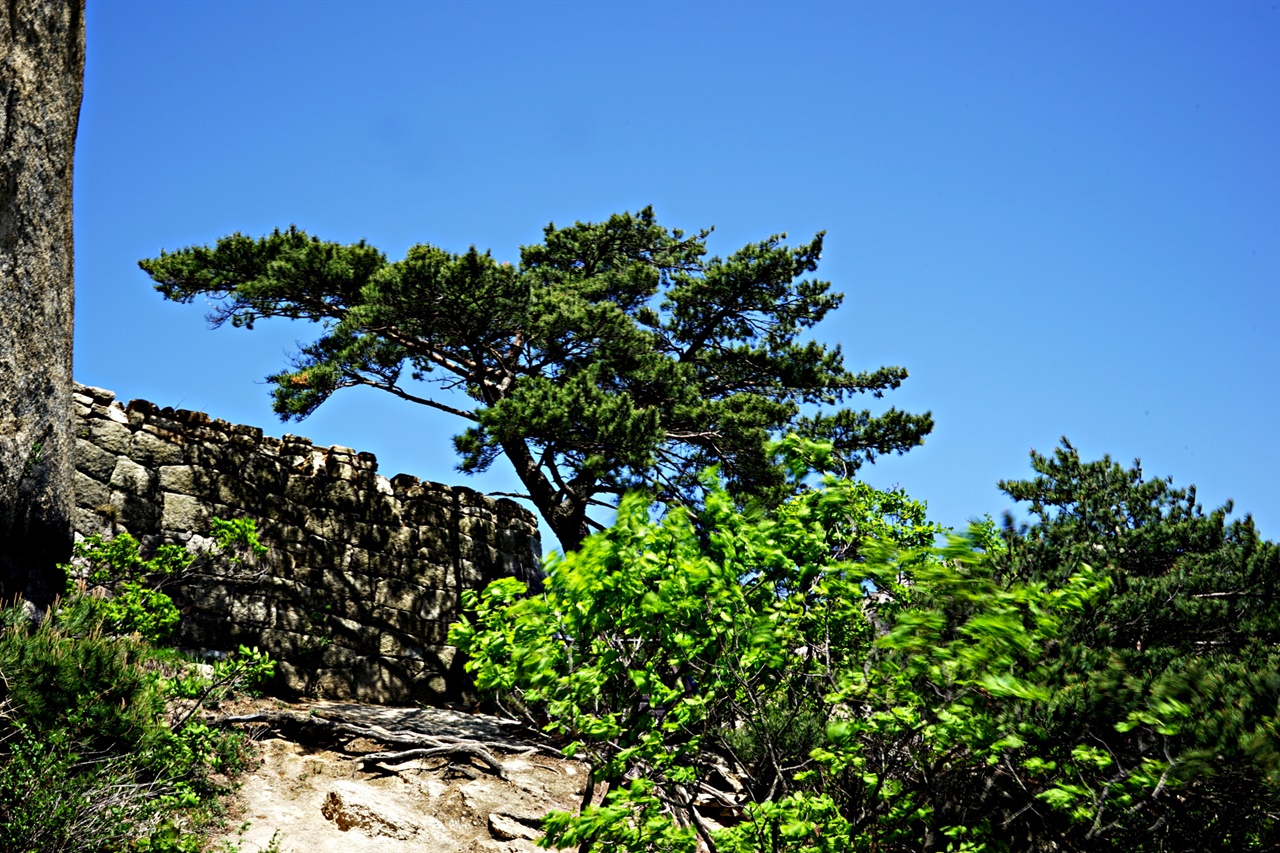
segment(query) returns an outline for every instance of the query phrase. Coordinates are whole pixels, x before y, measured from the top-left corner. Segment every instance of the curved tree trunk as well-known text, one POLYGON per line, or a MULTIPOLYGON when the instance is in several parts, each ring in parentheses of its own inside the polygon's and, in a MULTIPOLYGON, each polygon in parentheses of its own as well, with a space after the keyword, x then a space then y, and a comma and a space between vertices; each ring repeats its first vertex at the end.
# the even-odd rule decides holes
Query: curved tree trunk
POLYGON ((72 187, 74 147, 82 95, 85 47, 84 0, 3 0, 0 4, 0 592, 6 600, 19 593, 41 605, 63 590, 56 564, 70 555, 73 482, 71 417, 73 304, 72 187))

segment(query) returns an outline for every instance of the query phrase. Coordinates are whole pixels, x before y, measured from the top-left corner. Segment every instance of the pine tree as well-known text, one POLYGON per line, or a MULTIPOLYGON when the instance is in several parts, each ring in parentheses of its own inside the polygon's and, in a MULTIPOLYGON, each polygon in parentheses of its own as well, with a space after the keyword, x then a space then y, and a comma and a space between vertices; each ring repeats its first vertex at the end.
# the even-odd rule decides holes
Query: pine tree
POLYGON ((827 282, 805 277, 817 269, 823 236, 790 248, 779 235, 743 247, 725 258, 707 256, 707 230, 691 235, 659 225, 651 208, 599 222, 546 227, 542 243, 523 247, 518 267, 474 249, 458 254, 420 244, 395 263, 364 241, 350 246, 321 241, 293 227, 256 240, 240 234, 139 262, 166 298, 185 303, 200 297, 216 301, 210 322, 250 328, 260 319, 279 317, 314 321, 324 332, 273 377, 275 410, 284 418, 303 419, 341 388, 364 385, 455 415, 468 424, 454 439, 463 472, 482 472, 504 454, 565 551, 576 549, 592 525, 588 508, 613 505, 627 490, 642 489, 659 501, 697 501, 699 471, 716 462, 734 495, 777 503, 786 492, 786 478, 765 447, 784 430, 832 442, 848 473, 878 455, 917 447, 932 427, 931 417, 890 410, 881 415, 838 407, 848 396, 896 389, 908 374, 897 366, 856 374, 845 369, 840 350, 802 337, 842 301, 827 282))
POLYGON ((1080 806, 1094 809, 1098 818, 1078 842, 1099 849, 1152 850, 1273 849, 1280 832, 1280 547, 1260 538, 1250 517, 1228 523, 1231 504, 1206 514, 1196 501, 1195 487, 1174 488, 1170 479, 1146 479, 1138 462, 1128 469, 1107 458, 1086 463, 1067 440, 1051 457, 1033 453, 1034 480, 1001 482, 1003 491, 1029 505, 1036 522, 1019 530, 1005 523, 1010 545, 1005 571, 1010 579, 1058 586, 1084 563, 1103 571, 1111 583, 1108 594, 1066 626, 1058 648, 1053 713, 1044 722, 1044 737, 1060 745, 1064 757, 1072 744, 1100 749, 1108 761, 1083 782, 1080 806), (1115 794, 1145 764, 1166 768, 1156 795, 1125 804, 1115 794))

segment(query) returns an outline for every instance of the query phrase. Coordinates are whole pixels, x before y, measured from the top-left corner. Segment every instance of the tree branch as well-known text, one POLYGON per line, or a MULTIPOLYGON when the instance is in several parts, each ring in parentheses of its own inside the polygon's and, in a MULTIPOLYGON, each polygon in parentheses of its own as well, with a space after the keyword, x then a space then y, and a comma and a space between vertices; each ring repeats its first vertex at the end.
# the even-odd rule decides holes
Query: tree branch
POLYGON ((364 376, 355 375, 348 381, 353 385, 357 384, 364 385, 386 391, 402 399, 430 407, 475 422, 480 419, 473 413, 463 410, 426 398, 409 393, 393 383, 380 382, 364 376))

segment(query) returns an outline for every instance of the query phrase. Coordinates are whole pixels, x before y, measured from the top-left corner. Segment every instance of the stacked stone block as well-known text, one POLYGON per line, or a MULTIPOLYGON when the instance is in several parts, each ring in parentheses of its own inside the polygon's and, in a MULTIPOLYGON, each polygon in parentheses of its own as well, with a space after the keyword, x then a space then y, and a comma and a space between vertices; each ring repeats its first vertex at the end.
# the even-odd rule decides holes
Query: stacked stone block
POLYGON ((266 437, 262 430, 136 399, 123 407, 110 391, 77 385, 74 399, 76 534, 130 532, 148 549, 175 542, 196 551, 208 548, 211 518, 254 518, 269 556, 235 566, 204 559, 171 592, 183 611, 182 642, 193 648, 231 651, 241 644, 258 646, 277 658, 279 685, 305 694, 381 702, 445 702, 465 696, 469 686, 453 648, 446 643, 447 628, 459 612, 462 590, 480 588, 498 577, 538 578, 539 543, 536 518, 511 500, 492 500, 472 490, 430 483, 402 474, 389 479, 378 475, 375 456, 338 446, 320 448, 300 436, 266 437))

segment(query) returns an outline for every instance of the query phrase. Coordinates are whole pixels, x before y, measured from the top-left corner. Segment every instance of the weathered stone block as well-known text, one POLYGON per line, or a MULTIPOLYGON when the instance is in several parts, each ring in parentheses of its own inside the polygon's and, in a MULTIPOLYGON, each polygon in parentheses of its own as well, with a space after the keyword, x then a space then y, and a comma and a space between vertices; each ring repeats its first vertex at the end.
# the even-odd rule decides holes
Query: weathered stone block
POLYGON ((399 526, 400 522, 399 506, 394 499, 387 495, 372 489, 365 489, 358 492, 357 499, 363 515, 366 520, 373 523, 394 526, 399 526))
POLYGON ((281 543, 292 552, 296 551, 301 552, 305 551, 305 542, 309 539, 309 535, 298 526, 291 524, 280 524, 275 537, 281 543))
POLYGON ((392 662, 381 658, 366 658, 359 659, 353 671, 353 681, 356 697, 363 701, 389 704, 411 702, 414 698, 413 687, 407 674, 392 662))
POLYGON ((110 420, 98 419, 88 420, 89 441, 106 452, 118 456, 126 454, 130 448, 133 434, 129 428, 110 420))
POLYGON ((220 466, 222 470, 239 475, 243 474, 255 456, 251 449, 225 444, 220 444, 221 456, 220 466))
POLYGON ((373 525, 358 525, 353 525, 352 532, 356 538, 353 544, 371 551, 385 551, 391 536, 390 531, 385 527, 373 525))
POLYGON ((158 520, 157 506, 151 496, 137 496, 118 490, 112 490, 108 502, 115 510, 106 510, 109 520, 113 521, 117 527, 141 537, 145 532, 156 528, 158 520), (114 518, 109 517, 113 512, 114 518))
POLYGON ((192 441, 185 444, 184 449, 184 460, 190 464, 215 471, 220 465, 225 455, 221 446, 215 443, 204 441, 192 441))
POLYGON ((314 631, 326 621, 324 616, 317 611, 304 609, 298 602, 289 602, 288 604, 277 606, 275 617, 275 627, 285 631, 304 633, 314 631))
POLYGON ((213 422, 220 425, 229 433, 242 436, 248 438, 251 442, 256 443, 260 442, 263 438, 263 431, 261 428, 244 425, 232 425, 221 419, 218 419, 213 422))
POLYGON ((338 540, 341 529, 336 516, 331 510, 317 508, 312 510, 303 523, 303 529, 311 535, 330 540, 338 540))
POLYGON ((297 659, 315 646, 315 638, 310 637, 303 633, 275 628, 261 629, 257 634, 259 648, 277 659, 297 659))
POLYGON ((353 512, 359 505, 358 495, 355 486, 350 482, 343 480, 335 480, 328 483, 323 495, 326 504, 343 512, 353 512))
POLYGON ((315 567, 323 567, 337 564, 342 553, 345 549, 345 543, 332 542, 322 537, 309 533, 305 543, 309 557, 309 562, 315 567))
POLYGON ((321 567, 322 574, 320 585, 326 597, 369 599, 374 597, 377 582, 373 579, 359 573, 349 572, 332 565, 321 567))
POLYGON ((450 621, 456 615, 457 596, 450 591, 435 589, 426 589, 421 591, 419 607, 416 611, 417 615, 426 620, 443 621, 450 621))
POLYGON ((277 689, 283 688, 286 692, 302 694, 306 694, 311 677, 311 669, 302 667, 285 659, 281 659, 276 661, 272 683, 277 689))
POLYGON ((166 433, 177 434, 181 433, 185 430, 185 426, 172 418, 174 410, 167 407, 146 416, 145 426, 151 428, 150 431, 157 431, 166 433))
POLYGON ((459 569, 462 582, 464 588, 482 588, 495 578, 490 566, 477 564, 467 560, 462 560, 459 564, 459 569))
POLYGON ((391 576, 399 577, 409 582, 426 587, 444 588, 449 585, 453 572, 450 560, 441 555, 433 555, 420 549, 415 559, 402 561, 391 576))
POLYGON ((409 555, 415 552, 417 548, 417 531, 409 527, 401 527, 391 529, 385 549, 393 553, 409 555))
POLYGON ((458 522, 458 528, 461 534, 470 538, 490 542, 496 537, 496 526, 486 518, 479 518, 465 514, 458 522))
POLYGON ((368 575, 370 567, 369 552, 365 549, 354 547, 346 547, 341 560, 341 567, 346 571, 368 575))
POLYGON ((451 693, 448 679, 442 673, 425 673, 414 680, 413 692, 421 697, 423 701, 432 702, 442 702, 448 699, 451 693))
POLYGON ((432 555, 426 559, 451 559, 453 548, 453 535, 447 528, 426 526, 418 529, 418 541, 420 546, 432 555))
POLYGON ((341 669, 318 669, 310 674, 305 691, 312 695, 339 698, 359 698, 360 694, 357 688, 355 674, 349 670, 341 669))
POLYGON ((268 457, 259 452, 254 452, 247 460, 241 472, 241 476, 263 495, 282 495, 289 473, 275 458, 268 457))
POLYGON ((415 500, 404 503, 401 512, 401 517, 404 523, 409 526, 447 529, 452 523, 452 513, 449 508, 437 505, 421 500, 415 500))
POLYGON ((239 623, 257 626, 265 626, 270 624, 272 620, 271 609, 266 599, 261 597, 251 597, 249 598, 232 598, 229 603, 228 613, 232 620, 239 623))
POLYGON ((183 451, 181 445, 175 441, 169 441, 145 431, 140 431, 134 435, 130 454, 131 458, 146 466, 151 467, 180 464, 184 461, 183 451))
POLYGON ((384 633, 379 637, 378 651, 380 655, 391 657, 403 657, 407 647, 402 636, 398 634, 388 633, 384 633))
POLYGON ((90 509, 94 509, 108 502, 110 498, 110 492, 107 486, 77 470, 74 476, 74 493, 77 506, 90 509))
POLYGON ((127 458, 122 457, 118 459, 109 481, 109 485, 114 489, 130 495, 141 496, 146 495, 151 492, 154 484, 153 474, 145 467, 127 458))
MULTIPOLYGON (((371 599, 358 597, 348 597, 340 600, 337 611, 339 615, 364 625, 370 625, 372 621, 372 613, 374 605, 371 599)), ((373 631, 368 642, 376 642, 376 631, 373 631)))
MULTIPOLYGON (((85 438, 76 438, 75 443, 74 456, 75 468, 93 478, 102 482, 107 482, 114 470, 118 457, 98 447, 85 438)), ((88 433, 89 429, 81 427, 78 432, 88 433)))
POLYGON ((231 589, 224 584, 204 582, 197 583, 181 582, 178 588, 178 596, 182 602, 205 611, 224 612, 228 609, 231 596, 231 589))
POLYGON ((375 606, 391 608, 408 612, 416 612, 420 605, 424 590, 419 586, 394 579, 384 579, 378 582, 373 602, 375 606))
POLYGON ((239 476, 224 474, 218 477, 215 494, 218 502, 231 506, 242 508, 252 507, 257 503, 255 489, 239 476))
POLYGON ((209 519, 211 514, 204 504, 192 496, 165 492, 162 499, 161 528, 165 530, 188 531, 207 534, 209 530, 209 519))
POLYGON ((261 627, 227 621, 227 611, 213 611, 193 608, 183 608, 183 619, 181 624, 182 644, 191 648, 228 652, 235 651, 240 644, 261 646, 260 637, 261 627))
POLYGON ((335 644, 343 645, 349 648, 369 650, 376 647, 378 633, 376 629, 351 619, 338 616, 330 616, 329 623, 331 629, 329 635, 335 644))
POLYGON ((324 471, 325 475, 332 480, 349 482, 357 479, 359 473, 354 464, 353 458, 330 455, 326 459, 324 471))
POLYGON ((374 606, 371 611, 369 620, 371 624, 383 630, 401 634, 409 637, 418 638, 422 637, 422 629, 430 623, 414 614, 406 611, 380 606, 374 606))
POLYGON ((297 528, 305 517, 307 510, 278 494, 267 494, 261 496, 254 506, 256 514, 277 524, 282 528, 289 527, 297 528))
POLYGON ((462 560, 471 562, 480 566, 489 567, 498 563, 498 552, 496 548, 484 542, 460 536, 459 545, 459 555, 462 560))
POLYGON ((449 645, 443 645, 433 649, 435 660, 442 669, 449 670, 453 668, 458 652, 456 647, 449 645))
POLYGON ((112 532, 110 519, 97 512, 93 508, 75 507, 73 511, 72 520, 73 528, 78 536, 88 536, 95 533, 107 535, 112 532))
POLYGON ((197 467, 188 465, 165 465, 158 469, 160 488, 165 491, 174 492, 189 495, 199 494, 203 490, 197 485, 198 481, 202 481, 206 487, 212 484, 213 479, 212 475, 197 467))
POLYGON ((320 662, 323 667, 347 669, 354 667, 361 656, 352 648, 332 643, 323 647, 320 653, 320 662))
POLYGON ((88 386, 77 382, 74 385, 74 398, 85 398, 91 403, 95 402, 104 405, 108 405, 115 400, 116 394, 112 391, 93 386, 88 386))

